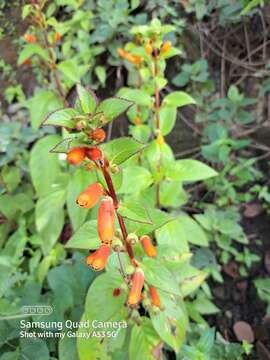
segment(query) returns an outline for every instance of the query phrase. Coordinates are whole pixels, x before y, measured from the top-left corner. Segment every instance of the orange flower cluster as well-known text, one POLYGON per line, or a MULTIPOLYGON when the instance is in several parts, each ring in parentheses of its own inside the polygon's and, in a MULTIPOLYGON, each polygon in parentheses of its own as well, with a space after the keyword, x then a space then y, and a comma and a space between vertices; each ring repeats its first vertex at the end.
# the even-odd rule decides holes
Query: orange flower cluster
MULTIPOLYGON (((78 195, 76 202, 80 207, 88 209, 93 208, 98 202, 101 199, 98 211, 97 220, 97 230, 100 241, 100 247, 95 251, 86 257, 86 264, 96 271, 101 271, 106 267, 111 251, 112 242, 115 235, 115 220, 116 214, 114 201, 112 197, 107 195, 102 185, 98 182, 97 182, 90 185, 78 195)), ((68 162, 75 165, 79 164, 87 157, 94 161, 103 159, 102 151, 97 147, 75 147, 69 151, 67 158, 68 162)), ((132 283, 127 300, 127 304, 132 307, 137 306, 142 298, 142 292, 144 284, 144 274, 143 270, 139 268, 138 264, 136 263, 134 272, 132 278, 132 283)), ((150 257, 155 257, 157 253, 151 239, 147 234, 140 237, 140 242, 146 254, 150 257)), ((160 308, 161 304, 159 296, 156 288, 149 286, 149 292, 152 305, 160 308)), ((137 243, 138 239, 137 234, 129 234, 126 239, 128 245, 132 245, 137 243)), ((122 289, 114 289, 113 296, 119 296, 122 289)))
POLYGON ((67 161, 72 165, 77 165, 81 164, 86 157, 91 160, 94 161, 102 160, 103 158, 103 154, 101 150, 97 147, 74 147, 68 152, 67 157, 67 161))
POLYGON ((142 57, 137 55, 133 55, 121 48, 118 48, 117 51, 119 55, 128 61, 136 65, 138 65, 142 63, 142 57))

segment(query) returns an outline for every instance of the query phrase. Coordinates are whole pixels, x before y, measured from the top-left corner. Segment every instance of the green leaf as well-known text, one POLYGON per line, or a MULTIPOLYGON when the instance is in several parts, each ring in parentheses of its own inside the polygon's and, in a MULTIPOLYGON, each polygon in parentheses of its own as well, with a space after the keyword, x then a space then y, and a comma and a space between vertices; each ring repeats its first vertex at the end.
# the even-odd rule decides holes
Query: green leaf
POLYGON ((101 84, 104 86, 106 81, 106 68, 103 66, 96 66, 95 68, 95 72, 101 84))
POLYGON ((26 4, 28 5, 24 5, 22 11, 22 19, 24 20, 32 11, 32 5, 30 4, 26 4))
POLYGON ((144 258, 141 263, 141 267, 144 272, 145 278, 149 284, 170 294, 178 295, 180 296, 181 294, 179 286, 172 273, 163 265, 156 261, 156 259, 144 258))
POLYGON ((70 338, 66 336, 64 338, 60 340, 58 344, 59 354, 59 360, 68 360, 66 359, 73 360, 79 360, 77 353, 76 344, 76 339, 74 338, 70 338))
POLYGON ((21 173, 20 168, 19 168, 15 166, 5 166, 2 170, 1 175, 6 188, 7 188, 8 192, 10 192, 14 191, 20 182, 21 180, 21 173))
POLYGON ((150 95, 146 92, 142 90, 137 89, 133 89, 127 88, 123 87, 125 88, 121 88, 117 95, 132 102, 137 104, 137 105, 149 107, 152 105, 152 99, 150 95))
POLYGON ((108 321, 116 316, 121 316, 122 310, 126 301, 127 294, 123 290, 119 296, 113 296, 113 289, 118 288, 122 284, 123 280, 120 274, 111 272, 100 275, 96 278, 90 288, 86 296, 85 309, 86 318, 99 320, 100 321, 108 321))
POLYGON ((70 60, 65 60, 61 62, 57 65, 57 67, 66 77, 66 78, 70 80, 72 84, 79 82, 80 82, 81 77, 88 71, 89 67, 89 65, 79 65, 75 59, 68 59, 70 60))
POLYGON ((166 212, 164 212, 160 210, 149 208, 148 211, 150 219, 151 217, 152 224, 145 224, 131 221, 127 220, 125 222, 127 225, 129 232, 131 232, 135 233, 139 236, 151 233, 164 225, 169 222, 173 220, 172 216, 166 212))
POLYGON ((153 327, 149 318, 141 317, 142 322, 140 325, 134 324, 131 332, 131 336, 129 348, 129 358, 133 360, 142 360, 140 359, 154 360, 157 358, 153 355, 160 342, 160 339, 153 327))
POLYGON ((189 245, 188 247, 187 237, 184 226, 177 220, 179 219, 174 219, 176 220, 171 221, 160 228, 156 231, 156 239, 159 245, 165 245, 171 247, 173 247, 176 252, 180 255, 189 251, 189 245))
POLYGON ((60 168, 60 164, 58 158, 58 154, 53 154, 49 152, 53 147, 61 141, 61 137, 57 135, 49 135, 42 138, 36 142, 31 151, 30 156, 30 170, 32 181, 38 196, 44 195, 52 191, 52 187, 61 173, 60 168))
POLYGON ((26 44, 21 52, 20 52, 18 60, 18 65, 21 65, 24 61, 28 59, 34 55, 36 55, 40 56, 43 60, 48 61, 49 57, 48 55, 48 51, 38 44, 26 44))
POLYGON ((202 285, 208 274, 208 272, 204 271, 206 272, 201 271, 199 274, 194 276, 190 278, 186 278, 181 284, 181 287, 180 285, 182 295, 185 297, 189 295, 196 290, 202 285))
POLYGON ((131 138, 126 137, 122 137, 122 138, 115 139, 107 143, 103 144, 102 143, 101 149, 105 152, 106 156, 111 162, 113 164, 119 165, 137 153, 145 148, 145 144, 143 144, 131 138))
POLYGON ((123 169, 123 182, 121 188, 119 189, 119 193, 124 194, 129 194, 139 192, 148 187, 152 184, 153 180, 151 173, 145 168, 138 166, 133 166, 133 165, 127 167, 123 169))
POLYGON ((187 329, 188 323, 188 319, 186 310, 184 304, 181 300, 177 301, 169 295, 160 291, 158 291, 161 302, 164 309, 157 313, 150 309, 150 317, 152 321, 153 326, 163 341, 164 341, 178 353, 179 349, 185 338, 185 334, 187 329))
POLYGON ((175 91, 164 97, 163 102, 162 100, 162 105, 168 106, 179 107, 185 106, 191 104, 195 104, 196 102, 191 96, 184 92, 180 91, 175 91))
POLYGON ((170 133, 175 125, 177 113, 176 107, 170 106, 163 106, 160 111, 160 127, 161 131, 164 136, 170 133))
POLYGON ((20 339, 21 352, 22 358, 24 358, 28 360, 37 360, 35 359, 44 360, 48 360, 50 359, 49 350, 47 346, 45 341, 37 338, 33 339, 29 338, 25 339, 24 338, 20 339))
POLYGON ((123 113, 127 111, 132 104, 133 103, 125 99, 114 97, 103 100, 100 104, 99 104, 96 110, 96 113, 103 113, 106 119, 106 122, 109 122, 113 120, 119 116, 123 113))
POLYGON ((63 206, 65 202, 65 195, 66 195, 64 190, 59 190, 54 192, 50 193, 44 197, 42 197, 37 201, 35 215, 36 226, 38 231, 42 237, 43 241, 43 250, 46 255, 52 248, 58 239, 61 233, 64 223, 64 211, 63 206))
POLYGON ((141 223, 152 224, 152 222, 146 207, 142 204, 137 202, 137 203, 133 201, 129 201, 129 202, 120 203, 120 207, 118 208, 118 212, 121 216, 130 220, 135 221, 141 223))
POLYGON ((68 213, 72 226, 73 230, 75 231, 82 225, 85 220, 88 213, 88 209, 82 208, 76 204, 76 199, 80 193, 86 189, 90 184, 96 182, 96 176, 94 172, 89 173, 89 172, 82 168, 78 168, 71 176, 68 184, 67 193, 67 207, 68 213))
POLYGON ((85 249, 89 250, 93 249, 97 249, 100 245, 100 242, 97 231, 97 221, 95 220, 91 220, 86 222, 75 232, 75 233, 68 242, 65 247, 70 248, 85 249))
POLYGON ((27 108, 29 109, 30 113, 31 127, 32 125, 33 130, 37 130, 48 113, 57 110, 63 106, 63 102, 55 92, 48 90, 42 90, 38 92, 31 98, 24 103, 27 108))
POLYGON ((67 127, 73 129, 74 129, 76 125, 76 121, 72 119, 77 115, 81 114, 74 109, 72 108, 62 108, 64 109, 57 110, 53 112, 48 115, 43 123, 43 125, 50 125, 67 127))
POLYGON ((218 175, 218 173, 214 170, 200 161, 192 159, 185 159, 181 160, 176 160, 171 167, 168 168, 167 175, 170 179, 174 180, 190 182, 204 180, 218 175))
POLYGON ((176 181, 168 181, 166 180, 161 182, 160 187, 160 201, 161 205, 165 207, 169 207, 178 208, 187 202, 188 198, 188 196, 184 189, 183 190, 182 182, 176 181))
POLYGON ((92 93, 84 88, 82 85, 78 84, 77 85, 77 91, 81 106, 82 109, 84 113, 94 113, 97 105, 97 100, 95 97, 94 93, 92 93))
POLYGON ((186 234, 187 241, 190 243, 201 246, 208 246, 208 239, 205 233, 199 224, 193 219, 189 216, 185 215, 181 215, 177 218, 179 224, 184 230, 186 234))

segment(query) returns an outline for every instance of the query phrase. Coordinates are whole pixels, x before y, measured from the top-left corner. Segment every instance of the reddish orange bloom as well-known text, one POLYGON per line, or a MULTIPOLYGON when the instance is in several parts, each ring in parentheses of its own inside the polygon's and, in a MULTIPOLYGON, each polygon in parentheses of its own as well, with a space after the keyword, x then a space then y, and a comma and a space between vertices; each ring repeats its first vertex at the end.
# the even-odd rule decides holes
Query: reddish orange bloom
POLYGON ((34 35, 30 34, 25 34, 24 36, 24 40, 29 43, 35 43, 36 41, 36 37, 34 35))
POLYGON ((108 196, 102 200, 98 211, 98 225, 97 223, 99 237, 102 243, 107 244, 111 244, 113 237, 115 233, 115 228, 114 224, 115 216, 115 211, 112 198, 108 196))
POLYGON ((171 42, 169 41, 165 41, 167 42, 164 42, 161 48, 161 52, 164 54, 168 52, 169 51, 171 47, 171 42))
POLYGON ((54 37, 54 41, 57 43, 61 41, 62 39, 62 37, 60 33, 59 32, 55 32, 54 37))
POLYGON ((143 61, 142 60, 141 56, 135 55, 133 55, 121 48, 118 48, 117 51, 119 55, 125 59, 130 62, 138 65, 139 64, 143 61))
POLYGON ((157 289, 154 287, 149 287, 149 291, 151 298, 152 305, 154 305, 158 307, 162 306, 161 305, 160 299, 158 293, 157 294, 157 289))
POLYGON ((92 184, 84 191, 78 196, 76 201, 79 206, 85 208, 89 208, 87 209, 94 207, 100 198, 103 194, 103 188, 101 184, 99 183, 95 183, 93 184, 92 184))
POLYGON ((134 306, 138 304, 141 300, 141 295, 144 282, 144 274, 142 270, 137 268, 134 273, 133 275, 132 282, 132 286, 130 291, 128 295, 128 304, 134 306))
POLYGON ((86 153, 86 151, 84 147, 75 147, 70 150, 67 155, 67 160, 70 164, 75 165, 79 165, 84 160, 86 153))
POLYGON ((156 255, 156 248, 153 246, 151 238, 147 235, 145 235, 141 237, 140 240, 146 254, 150 257, 155 257, 156 255))
POLYGON ((104 141, 106 137, 106 133, 102 128, 98 128, 94 130, 89 134, 90 138, 98 143, 100 143, 104 141))
POLYGON ((28 65, 28 66, 32 64, 31 59, 29 58, 27 59, 23 62, 23 65, 28 65))
POLYGON ((103 244, 100 248, 86 258, 86 263, 87 265, 92 267, 94 270, 99 271, 104 269, 107 263, 110 253, 110 247, 107 245, 103 244))
POLYGON ((142 62, 142 57, 137 55, 130 55, 132 56, 128 59, 130 62, 135 64, 138 65, 142 62))
POLYGON ((90 160, 95 161, 102 160, 103 156, 102 151, 97 147, 88 147, 90 148, 86 148, 86 155, 90 160))
POLYGON ((153 48, 150 42, 148 42, 145 46, 145 50, 148 55, 151 55, 153 51, 153 48))

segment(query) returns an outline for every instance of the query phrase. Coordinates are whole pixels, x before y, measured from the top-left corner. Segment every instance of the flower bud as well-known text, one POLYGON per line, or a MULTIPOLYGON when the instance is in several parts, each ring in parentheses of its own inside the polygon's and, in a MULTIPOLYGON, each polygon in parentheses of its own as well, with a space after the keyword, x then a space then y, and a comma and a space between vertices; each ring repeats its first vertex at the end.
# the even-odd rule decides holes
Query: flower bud
POLYGON ((55 32, 54 36, 54 40, 56 44, 57 43, 61 41, 62 39, 62 37, 60 33, 59 32, 55 32))
POLYGON ((100 143, 104 141, 106 137, 106 133, 102 128, 98 128, 89 133, 90 140, 91 138, 92 140, 98 142, 96 143, 100 143))
POLYGON ((134 273, 132 279, 132 286, 130 291, 128 295, 128 305, 134 306, 138 304, 141 300, 143 284, 144 284, 144 274, 142 270, 137 268, 134 273))
POLYGON ((136 125, 140 125, 142 122, 140 117, 138 116, 137 115, 134 119, 135 126, 136 125))
POLYGON ((112 241, 112 247, 114 251, 120 251, 124 249, 122 241, 118 238, 116 237, 114 237, 112 241))
POLYGON ((149 291, 151 299, 152 305, 153 305, 160 308, 161 304, 159 296, 157 292, 157 289, 154 287, 149 287, 149 291))
POLYGON ((24 40, 29 43, 35 43, 36 41, 36 37, 34 35, 30 34, 25 34, 24 36, 24 40))
POLYGON ((97 147, 88 147, 90 148, 86 148, 86 155, 90 160, 95 161, 102 160, 103 156, 102 151, 97 147))
POLYGON ((157 140, 157 144, 159 145, 163 145, 165 142, 163 135, 162 135, 160 131, 159 133, 156 140, 157 140))
POLYGON ((116 164, 112 164, 110 167, 110 169, 113 174, 117 174, 119 172, 119 168, 116 164))
POLYGON ((110 253, 110 247, 107 245, 103 244, 100 248, 86 258, 86 262, 88 266, 91 266, 94 270, 99 271, 104 269, 107 263, 110 253))
POLYGON ((128 234, 128 235, 126 239, 129 244, 133 246, 138 243, 138 237, 135 233, 132 233, 128 234))
POLYGON ((23 65, 28 65, 28 66, 32 64, 31 59, 30 58, 26 58, 28 59, 24 60, 23 65))
POLYGON ((148 55, 151 55, 153 51, 153 48, 150 42, 148 42, 145 46, 145 50, 148 55))
POLYGON ((111 244, 112 240, 114 236, 115 230, 114 222, 115 218, 115 211, 112 198, 108 196, 102 200, 98 211, 98 231, 99 237, 102 243, 107 244, 111 244))
POLYGON ((161 48, 161 52, 164 54, 168 52, 170 50, 171 46, 171 42, 169 41, 165 41, 162 46, 161 48))
POLYGON ((147 235, 145 235, 141 237, 140 240, 146 254, 150 257, 155 257, 156 255, 156 250, 152 243, 152 242, 151 238, 147 235))
POLYGON ((75 165, 79 165, 84 160, 86 153, 86 151, 84 147, 75 147, 70 150, 67 155, 67 160, 70 164, 75 165))
POLYGON ((94 207, 100 198, 103 194, 103 188, 101 184, 99 183, 95 183, 91 185, 77 197, 76 203, 81 207, 89 209, 90 208, 94 207))

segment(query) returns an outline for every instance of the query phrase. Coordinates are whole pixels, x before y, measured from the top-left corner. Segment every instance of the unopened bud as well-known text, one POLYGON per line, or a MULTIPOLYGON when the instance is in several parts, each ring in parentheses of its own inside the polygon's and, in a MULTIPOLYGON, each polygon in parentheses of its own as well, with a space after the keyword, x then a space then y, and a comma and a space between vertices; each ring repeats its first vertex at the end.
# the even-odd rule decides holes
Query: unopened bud
POLYGON ((129 244, 133 246, 138 243, 139 240, 137 235, 134 233, 130 233, 129 235, 128 233, 127 239, 126 239, 129 244))

